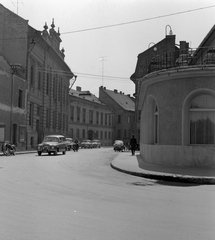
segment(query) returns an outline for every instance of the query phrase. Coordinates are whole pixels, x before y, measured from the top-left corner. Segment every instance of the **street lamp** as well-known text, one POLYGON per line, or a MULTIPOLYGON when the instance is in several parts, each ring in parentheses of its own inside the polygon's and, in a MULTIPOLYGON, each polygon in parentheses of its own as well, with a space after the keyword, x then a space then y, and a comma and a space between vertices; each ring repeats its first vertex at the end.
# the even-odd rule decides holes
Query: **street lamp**
POLYGON ((170 25, 166 25, 165 28, 165 36, 167 36, 167 30, 168 26, 170 30, 169 32, 169 35, 173 35, 173 32, 170 25))

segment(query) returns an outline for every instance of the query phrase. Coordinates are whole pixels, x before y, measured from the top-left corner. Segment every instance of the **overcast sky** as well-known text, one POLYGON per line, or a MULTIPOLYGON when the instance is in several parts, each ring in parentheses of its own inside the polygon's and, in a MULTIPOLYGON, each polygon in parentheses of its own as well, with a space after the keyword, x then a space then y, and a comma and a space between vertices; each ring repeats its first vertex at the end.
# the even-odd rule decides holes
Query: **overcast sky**
POLYGON ((29 25, 41 31, 45 23, 50 27, 53 17, 55 22, 56 30, 60 27, 60 31, 62 40, 61 47, 64 47, 66 56, 65 60, 70 68, 78 77, 74 87, 81 86, 83 90, 89 90, 94 94, 98 96, 99 86, 103 85, 109 90, 117 89, 127 94, 134 94, 134 85, 130 80, 130 76, 134 73, 138 54, 146 50, 150 46, 162 40, 170 28, 165 26, 170 25, 173 32, 176 36, 176 44, 183 40, 189 42, 192 48, 197 48, 203 39, 215 23, 215 0, 0 0, 4 6, 29 21, 29 25), (115 25, 104 29, 99 27, 115 25))

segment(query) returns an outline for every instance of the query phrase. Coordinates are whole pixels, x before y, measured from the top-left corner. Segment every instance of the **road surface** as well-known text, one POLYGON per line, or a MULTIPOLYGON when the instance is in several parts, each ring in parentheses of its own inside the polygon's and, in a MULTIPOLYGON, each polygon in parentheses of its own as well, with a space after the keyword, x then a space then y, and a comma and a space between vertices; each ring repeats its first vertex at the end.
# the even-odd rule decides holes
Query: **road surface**
POLYGON ((200 185, 172 183, 141 178, 121 173, 111 168, 110 163, 115 156, 122 153, 116 153, 110 148, 97 149, 81 150, 77 152, 68 152, 64 155, 50 156, 46 155, 38 156, 34 153, 6 157, 0 155, 0 240, 7 240, 121 240, 153 240, 176 240, 180 239, 211 240, 215 237, 215 185, 200 185))

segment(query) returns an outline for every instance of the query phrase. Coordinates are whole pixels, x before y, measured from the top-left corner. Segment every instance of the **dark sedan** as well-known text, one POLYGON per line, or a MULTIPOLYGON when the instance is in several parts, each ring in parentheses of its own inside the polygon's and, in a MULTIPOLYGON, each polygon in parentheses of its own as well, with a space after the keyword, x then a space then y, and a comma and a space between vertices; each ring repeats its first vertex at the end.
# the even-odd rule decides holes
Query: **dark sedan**
POLYGON ((64 153, 65 155, 67 146, 65 137, 62 135, 50 135, 46 136, 41 144, 38 144, 37 149, 38 154, 40 157, 42 153, 48 153, 50 156, 52 152, 55 155, 57 155, 58 152, 62 152, 63 155, 64 153))

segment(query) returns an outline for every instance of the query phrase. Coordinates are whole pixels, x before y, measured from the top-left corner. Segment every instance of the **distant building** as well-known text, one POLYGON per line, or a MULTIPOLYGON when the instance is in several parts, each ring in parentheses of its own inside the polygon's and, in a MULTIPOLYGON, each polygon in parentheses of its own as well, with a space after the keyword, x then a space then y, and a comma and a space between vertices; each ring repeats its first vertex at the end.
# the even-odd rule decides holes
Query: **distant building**
POLYGON ((114 91, 109 90, 104 87, 101 86, 99 89, 99 99, 108 106, 109 106, 113 113, 114 139, 115 140, 123 140, 126 144, 130 139, 132 134, 134 134, 135 130, 135 103, 134 98, 129 95, 124 94, 123 92, 119 92, 115 89, 114 91))
POLYGON ((81 87, 77 87, 76 90, 71 89, 69 96, 69 128, 68 137, 75 139, 77 138, 81 141, 87 139, 92 140, 96 139, 101 141, 102 146, 111 146, 113 142, 113 125, 112 112, 108 106, 103 103, 94 95, 88 91, 82 91, 81 87))
POLYGON ((59 31, 55 31, 55 25, 53 20, 49 32, 47 24, 44 25, 44 31, 39 31, 28 25, 28 21, 10 11, 0 4, 0 37, 0 54, 0 70, 2 74, 0 74, 0 132, 1 134, 0 141, 9 140, 16 144, 18 149, 34 149, 37 144, 46 134, 57 133, 66 134, 68 130, 68 116, 69 102, 68 100, 70 79, 75 77, 64 60, 64 49, 60 49, 61 40, 59 31))
MULTIPOLYGON (((155 44, 152 48, 156 47, 157 56, 148 57, 147 51, 139 56, 135 72, 130 78, 136 84, 137 104, 137 109, 140 113, 140 152, 144 161, 149 163, 165 165, 195 167, 215 167, 215 81, 215 24, 197 49, 190 49, 188 43, 182 41, 179 48, 173 41, 168 49, 162 48, 160 44, 155 44)), ((159 43, 172 39, 176 38, 172 35, 167 37, 159 43)), ((150 51, 155 51, 151 48, 150 51)))

